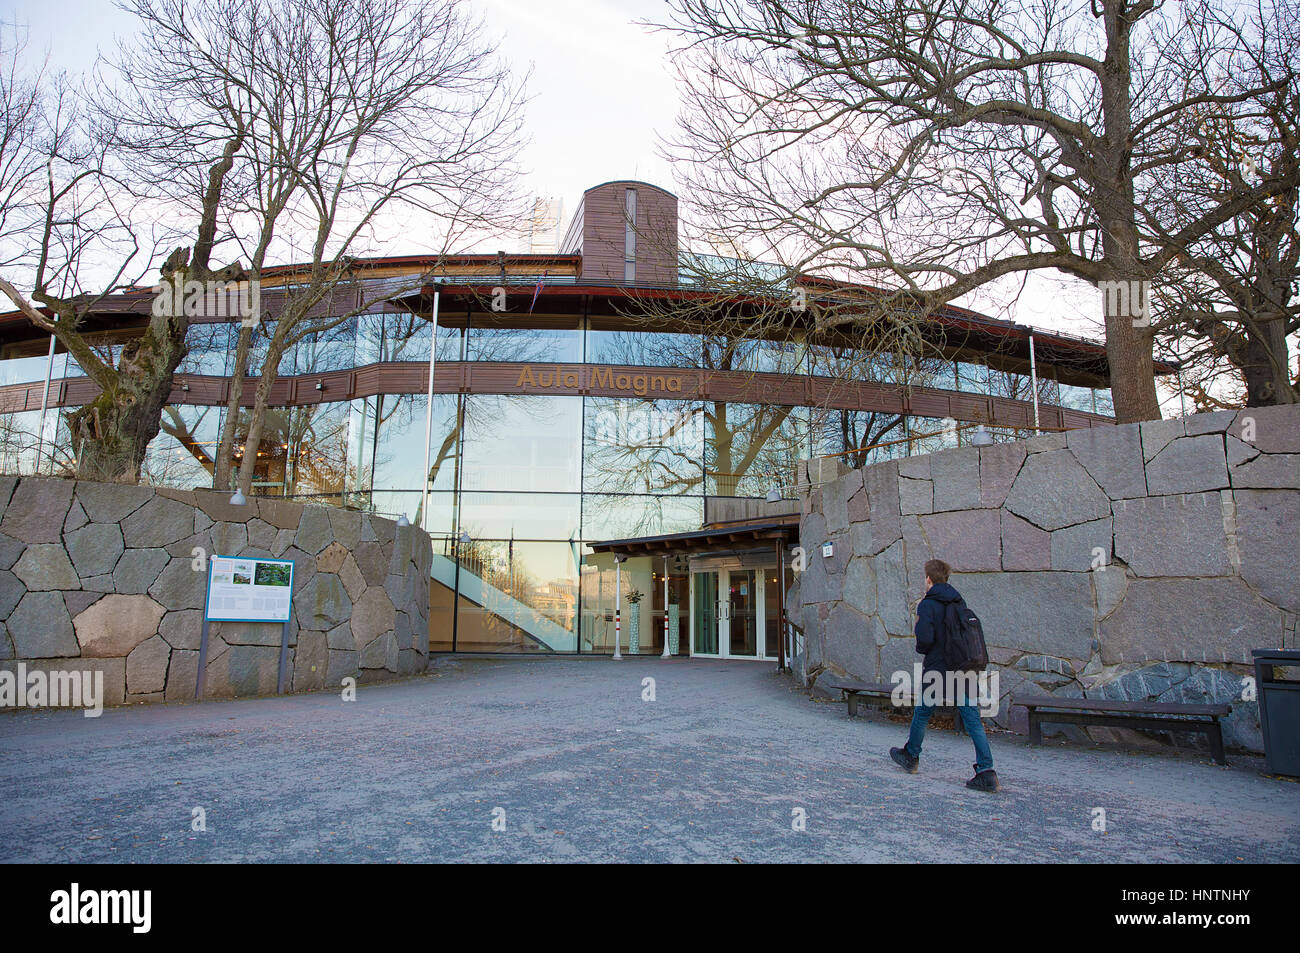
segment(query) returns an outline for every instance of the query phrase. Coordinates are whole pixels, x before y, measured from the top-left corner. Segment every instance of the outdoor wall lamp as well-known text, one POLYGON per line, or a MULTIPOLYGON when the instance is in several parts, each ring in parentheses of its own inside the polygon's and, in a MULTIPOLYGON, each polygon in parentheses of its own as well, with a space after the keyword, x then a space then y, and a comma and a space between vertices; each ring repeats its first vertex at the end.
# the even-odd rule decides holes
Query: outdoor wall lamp
POLYGON ((190 390, 190 384, 186 381, 181 381, 181 387, 182 391, 187 392, 190 390))
POLYGON ((978 447, 991 446, 994 442, 992 434, 987 431, 983 424, 979 424, 970 439, 971 445, 978 447))
POLYGON ((325 387, 323 381, 318 380, 315 385, 315 390, 320 391, 324 391, 325 387))

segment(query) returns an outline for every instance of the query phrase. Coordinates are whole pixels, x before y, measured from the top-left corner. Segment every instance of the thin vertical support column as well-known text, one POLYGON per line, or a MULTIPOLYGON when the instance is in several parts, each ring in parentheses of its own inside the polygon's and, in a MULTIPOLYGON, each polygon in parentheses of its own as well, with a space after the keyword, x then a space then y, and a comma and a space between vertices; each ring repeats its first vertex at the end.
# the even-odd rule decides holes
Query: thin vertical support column
POLYGON ((664 613, 663 636, 663 650, 660 658, 670 658, 669 641, 669 621, 670 591, 669 578, 670 556, 665 554, 664 561, 665 570, 664 579, 664 613))
POLYGON ((1034 336, 1031 331, 1029 335, 1029 349, 1034 417, 1034 427, 1036 434, 1040 429, 1040 416, 1036 367, 1036 357, 1034 336))
POLYGON ((440 296, 440 288, 435 285, 431 327, 430 353, 427 396, 424 459, 425 463, 423 474, 420 525, 427 530, 429 526, 428 510, 430 463, 432 440, 432 413, 434 397, 434 383, 440 296))
POLYGON ((783 540, 778 538, 775 545, 778 572, 777 576, 778 596, 777 602, 778 630, 778 671, 784 671, 786 667, 785 635, 786 631, 785 606, 784 565, 783 540))
POLYGON ((55 352, 56 338, 51 333, 47 358, 47 364, 41 403, 40 420, 38 434, 38 443, 36 457, 34 461, 34 473, 39 475, 41 471, 41 461, 44 450, 44 431, 47 415, 48 399, 52 376, 52 363, 55 352))
POLYGON ((616 575, 615 595, 616 599, 615 612, 615 636, 613 656, 614 660, 621 660, 622 656, 620 651, 621 633, 621 565, 622 557, 615 555, 616 575))

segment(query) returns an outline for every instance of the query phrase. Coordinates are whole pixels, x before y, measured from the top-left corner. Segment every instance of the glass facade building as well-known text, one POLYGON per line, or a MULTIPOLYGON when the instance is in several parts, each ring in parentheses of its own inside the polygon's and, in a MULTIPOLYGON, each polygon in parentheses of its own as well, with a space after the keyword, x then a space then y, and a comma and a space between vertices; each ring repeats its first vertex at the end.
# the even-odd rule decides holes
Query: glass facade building
MULTIPOLYGON (((277 368, 285 388, 270 410, 254 469, 254 492, 408 517, 434 538, 429 645, 432 651, 609 653, 614 648, 616 604, 622 607, 620 650, 659 654, 675 636, 679 655, 775 658, 779 633, 776 558, 685 559, 678 553, 616 561, 592 542, 697 531, 715 522, 719 501, 758 500, 792 483, 798 460, 833 453, 855 466, 964 441, 963 424, 989 423, 1000 440, 1033 428, 1033 380, 1014 348, 980 345, 1015 328, 986 319, 976 343, 938 345, 923 361, 825 342, 797 328, 780 340, 717 332, 704 324, 631 316, 622 303, 638 285, 619 258, 615 278, 593 273, 590 236, 583 250, 545 258, 465 256, 459 273, 444 267, 434 350, 431 290, 354 316, 288 350, 277 368), (486 300, 494 286, 506 289, 507 308, 495 311, 486 300)), ((0 353, 0 465, 6 473, 66 472, 74 459, 62 418, 89 384, 66 353, 47 358, 48 339, 10 325, 0 353), (45 414, 31 408, 48 375, 52 381, 45 414)), ((185 488, 211 487, 226 408, 222 388, 233 372, 237 322, 192 323, 188 352, 142 468, 144 482, 185 488)), ((1037 412, 1044 427, 1085 426, 1110 414, 1104 374, 1053 361, 1050 346, 1037 359, 1037 412)), ((264 321, 245 373, 261 374, 267 336, 264 321)), ((111 360, 132 328, 104 332, 101 350, 111 360)))

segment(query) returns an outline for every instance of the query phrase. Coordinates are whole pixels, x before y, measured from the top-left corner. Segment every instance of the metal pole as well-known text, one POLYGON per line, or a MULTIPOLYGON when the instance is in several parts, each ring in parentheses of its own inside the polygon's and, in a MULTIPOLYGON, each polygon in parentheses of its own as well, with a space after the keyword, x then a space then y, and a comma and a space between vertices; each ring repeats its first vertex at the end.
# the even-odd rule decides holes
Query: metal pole
POLYGON ((432 413, 434 392, 434 379, 436 359, 436 350, 440 297, 440 288, 435 283, 435 290, 431 326, 431 335, 426 415, 425 446, 425 471, 422 483, 421 524, 426 530, 429 526, 428 514, 429 480, 431 445, 432 413))
POLYGON ((1031 375, 1031 383, 1033 399, 1034 419, 1034 430, 1039 433, 1040 425, 1040 419, 1036 367, 1036 358, 1034 337, 1032 331, 1029 335, 1029 348, 1031 375))
POLYGON ((664 606, 663 647, 661 658, 670 658, 669 643, 669 608, 670 600, 669 571, 670 557, 665 554, 664 561, 665 570, 664 583, 664 606))
POLYGON ((196 699, 202 700, 205 691, 206 673, 206 662, 209 638, 209 621, 206 615, 207 608, 205 608, 201 629, 201 636, 198 660, 195 694, 196 699))
POLYGON ((38 442, 34 473, 39 475, 41 467, 41 459, 43 451, 43 445, 44 429, 47 412, 48 398, 52 375, 52 363, 55 351, 56 337, 51 333, 47 361, 47 366, 41 403, 40 423, 38 433, 38 442))
POLYGON ((277 681, 277 694, 285 693, 288 671, 289 631, 290 622, 283 622, 282 638, 277 681))
POLYGON ((778 635, 778 673, 786 669, 785 633, 786 629, 785 618, 785 599, 783 539, 778 538, 775 545, 777 561, 777 580, 778 591, 777 595, 778 635))
POLYGON ((615 555, 616 567, 616 582, 615 632, 613 659, 621 660, 622 656, 620 651, 621 629, 621 557, 615 555))

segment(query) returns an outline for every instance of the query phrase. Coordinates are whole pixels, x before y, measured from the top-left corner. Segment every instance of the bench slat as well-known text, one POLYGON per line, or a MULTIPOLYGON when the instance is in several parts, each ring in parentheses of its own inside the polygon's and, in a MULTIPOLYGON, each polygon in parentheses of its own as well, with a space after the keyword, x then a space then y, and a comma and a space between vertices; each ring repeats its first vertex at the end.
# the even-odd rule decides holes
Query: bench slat
POLYGON ((823 679, 818 681, 818 685, 827 689, 847 692, 867 694, 879 694, 888 695, 892 693, 894 687, 888 683, 872 683, 856 681, 835 679, 823 679))
POLYGON ((1067 711, 1071 710, 1139 714, 1197 716, 1207 717, 1228 715, 1233 707, 1227 703, 1204 704, 1200 703, 1165 703, 1037 696, 1014 699, 1011 704, 1029 709, 1047 709, 1067 711))

